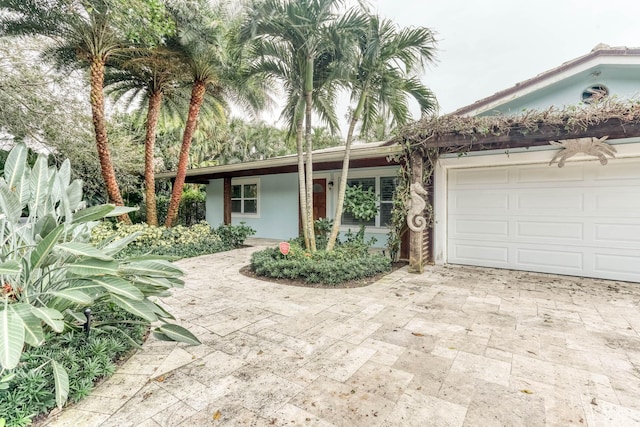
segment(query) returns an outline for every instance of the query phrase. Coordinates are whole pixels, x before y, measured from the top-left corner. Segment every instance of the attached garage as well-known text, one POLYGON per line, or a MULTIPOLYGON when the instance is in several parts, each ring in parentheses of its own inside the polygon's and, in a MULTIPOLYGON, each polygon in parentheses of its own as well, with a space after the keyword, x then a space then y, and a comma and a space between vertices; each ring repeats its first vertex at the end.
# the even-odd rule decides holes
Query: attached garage
POLYGON ((446 226, 446 234, 446 259, 447 263, 501 268, 640 282, 640 158, 611 160, 605 167, 596 161, 571 162, 560 168, 543 163, 482 167, 446 168, 441 175, 446 181, 446 226))

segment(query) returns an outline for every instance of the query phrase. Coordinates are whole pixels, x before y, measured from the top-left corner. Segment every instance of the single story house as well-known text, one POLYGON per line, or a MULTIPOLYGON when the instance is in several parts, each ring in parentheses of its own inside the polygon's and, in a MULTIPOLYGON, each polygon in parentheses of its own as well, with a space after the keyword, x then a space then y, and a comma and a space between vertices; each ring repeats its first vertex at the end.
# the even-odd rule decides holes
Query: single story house
MULTIPOLYGON (((412 182, 425 186, 434 216, 433 227, 406 233, 411 237, 403 245, 413 269, 420 271, 427 262, 481 266, 640 282, 640 102, 619 103, 605 100, 584 110, 567 107, 581 103, 586 105, 604 97, 632 100, 640 92, 640 49, 616 48, 600 45, 590 53, 445 116, 419 120, 391 142, 355 145, 349 175, 351 182, 372 185, 381 197, 381 212, 367 230, 384 240, 386 208, 400 164, 388 159, 404 152, 412 170, 412 182), (423 183, 423 167, 432 167, 431 179, 423 183), (553 158, 563 154, 567 163, 560 168, 553 158)), ((299 221, 296 155, 255 162, 190 170, 186 181, 207 184, 207 220, 213 225, 243 221, 257 230, 257 236, 285 239, 298 235, 299 221)), ((314 152, 315 217, 332 217, 343 147, 314 152)), ((158 174, 158 178, 171 178, 171 174, 158 174)))

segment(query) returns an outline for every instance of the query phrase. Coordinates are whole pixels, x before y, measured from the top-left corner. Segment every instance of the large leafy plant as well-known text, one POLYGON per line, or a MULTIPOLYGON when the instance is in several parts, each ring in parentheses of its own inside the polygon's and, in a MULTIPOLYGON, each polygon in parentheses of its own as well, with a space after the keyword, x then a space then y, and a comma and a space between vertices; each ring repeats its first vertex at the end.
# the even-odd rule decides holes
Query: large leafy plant
MULTIPOLYGON (((198 339, 183 327, 165 322, 173 317, 150 298, 165 295, 172 288, 182 286, 181 271, 162 257, 143 256, 134 258, 119 257, 118 253, 137 237, 135 233, 120 240, 107 240, 93 246, 89 241, 91 228, 101 219, 120 215, 132 209, 106 205, 86 207, 82 199, 82 183, 78 180, 71 181, 71 169, 68 159, 58 168, 48 166, 46 156, 40 154, 32 168, 27 163, 27 150, 25 144, 19 144, 8 155, 0 182, 0 292, 0 390, 7 379, 7 373, 17 366, 25 346, 39 346, 44 343, 46 331, 61 333, 71 328, 78 328, 87 320, 82 311, 100 301, 109 300, 133 314, 149 322, 162 321, 153 333, 161 339, 181 341, 199 345, 198 339)), ((56 401, 61 407, 68 393, 68 376, 63 366, 54 360, 49 360, 53 368, 56 386, 56 401)))

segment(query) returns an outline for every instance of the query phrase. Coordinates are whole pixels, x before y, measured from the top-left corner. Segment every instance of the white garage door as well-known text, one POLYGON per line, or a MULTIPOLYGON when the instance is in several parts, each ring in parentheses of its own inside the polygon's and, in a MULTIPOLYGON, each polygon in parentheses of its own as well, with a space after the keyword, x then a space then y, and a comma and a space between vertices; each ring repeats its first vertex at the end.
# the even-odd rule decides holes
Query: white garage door
POLYGON ((493 267, 640 282, 640 160, 612 160, 605 167, 596 162, 567 163, 564 168, 544 165, 526 165, 488 168, 450 169, 448 173, 448 263, 493 267))

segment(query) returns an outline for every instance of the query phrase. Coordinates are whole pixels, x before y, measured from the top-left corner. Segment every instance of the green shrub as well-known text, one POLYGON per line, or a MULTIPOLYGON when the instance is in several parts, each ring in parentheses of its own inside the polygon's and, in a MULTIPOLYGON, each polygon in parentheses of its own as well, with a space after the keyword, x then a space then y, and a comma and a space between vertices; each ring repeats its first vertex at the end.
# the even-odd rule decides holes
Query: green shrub
POLYGON ((13 371, 14 376, 3 384, 4 388, 0 394, 0 414, 7 419, 8 426, 22 426, 30 424, 32 418, 42 413, 46 413, 56 406, 55 387, 52 366, 45 361, 52 359, 65 366, 69 376, 69 400, 76 403, 90 392, 96 381, 112 375, 115 371, 117 361, 137 344, 141 344, 148 327, 148 322, 141 322, 134 316, 112 303, 102 302, 92 307, 92 324, 96 326, 105 325, 117 325, 117 329, 94 328, 89 335, 77 330, 71 330, 63 334, 47 334, 47 345, 29 348, 22 354, 19 365, 13 371))
POLYGON ((171 256, 178 258, 192 257, 207 254, 215 253, 236 248, 242 245, 248 236, 254 234, 255 230, 243 224, 238 226, 228 225, 222 225, 215 230, 211 228, 207 222, 203 221, 190 227, 180 225, 170 228, 150 226, 146 224, 139 224, 129 225, 121 223, 113 223, 109 221, 104 221, 92 229, 91 240, 95 243, 108 239, 118 240, 137 232, 138 236, 122 253, 130 256, 148 254, 171 256))
POLYGON ((214 231, 220 238, 224 246, 231 248, 237 248, 243 245, 247 237, 254 235, 256 231, 243 223, 237 226, 231 225, 221 225, 214 231))
POLYGON ((361 248, 344 244, 337 247, 331 252, 321 250, 312 254, 305 251, 298 243, 293 242, 287 255, 282 255, 278 248, 270 248, 253 253, 251 259, 251 269, 258 275, 274 278, 282 278, 298 280, 303 280, 308 283, 323 283, 333 285, 339 284, 347 281, 360 279, 391 270, 391 263, 389 259, 381 255, 363 252, 361 248))

